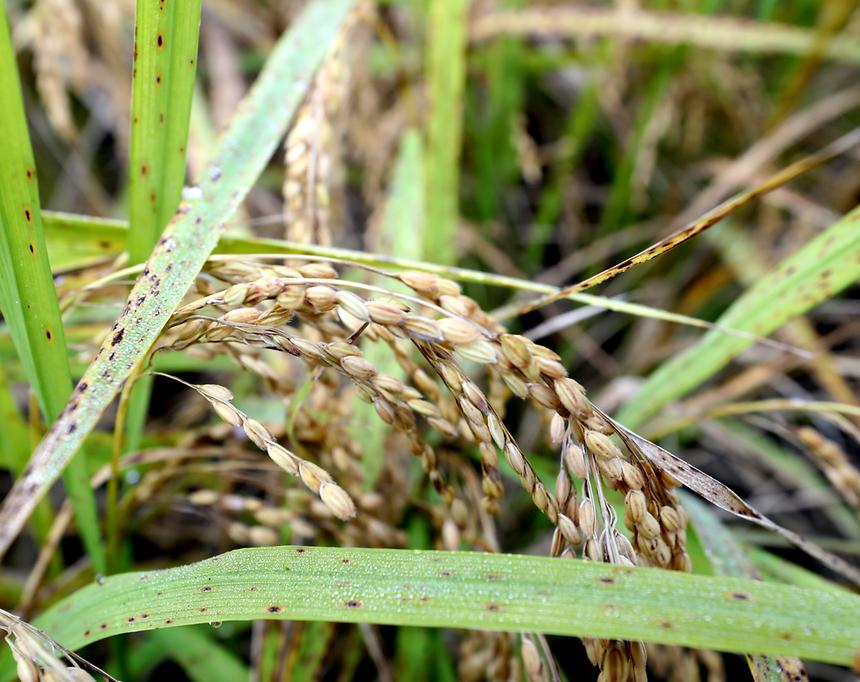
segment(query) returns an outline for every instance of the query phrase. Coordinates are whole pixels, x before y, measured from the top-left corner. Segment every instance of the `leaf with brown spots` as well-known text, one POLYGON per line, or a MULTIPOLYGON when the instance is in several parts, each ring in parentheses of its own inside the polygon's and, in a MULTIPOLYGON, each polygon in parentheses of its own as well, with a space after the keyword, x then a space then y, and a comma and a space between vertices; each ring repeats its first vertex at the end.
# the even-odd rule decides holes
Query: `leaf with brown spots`
MULTIPOLYGON (((56 419, 68 399, 72 384, 62 321, 45 244, 35 166, 17 72, 17 67, 4 8, 0 7, 0 129, 3 140, 3 152, 0 164, 0 308, 14 344, 24 375, 30 384, 47 422, 56 419)), ((74 459, 65 476, 66 483, 84 544, 98 571, 104 570, 104 555, 101 545, 95 499, 89 484, 85 455, 74 459)))
POLYGON ((145 261, 178 205, 185 180, 186 155, 179 150, 187 145, 191 105, 195 79, 201 7, 201 0, 168 3, 162 8, 150 0, 137 0, 135 20, 136 70, 132 85, 132 119, 129 167, 129 215, 132 228, 129 235, 129 256, 132 264, 145 261), (158 73, 166 74, 160 85, 156 85, 155 80, 158 73), (156 197, 155 205, 150 200, 151 192, 156 197))
MULTIPOLYGON (((558 301, 602 283, 623 273, 635 266, 649 261, 668 252, 715 225, 747 204, 860 145, 860 127, 839 138, 823 149, 800 160, 779 171, 769 178, 752 189, 740 193, 723 202, 699 218, 637 254, 576 284, 526 304, 517 310, 518 316, 558 301)), ((723 324, 721 320, 721 325, 728 328, 736 328, 730 324, 723 324)))
POLYGON ((595 410, 608 420, 618 435, 631 451, 640 455, 688 488, 723 510, 752 522, 776 533, 845 578, 860 586, 860 569, 850 564, 789 529, 784 528, 759 512, 747 503, 728 487, 685 461, 620 424, 595 407, 595 410))
MULTIPOLYGON (((856 208, 765 274, 726 310, 717 321, 718 325, 759 335, 768 335, 779 329, 787 322, 811 309, 860 279, 860 208, 856 208)), ((750 346, 749 340, 718 334, 712 331, 681 353, 674 355, 651 374, 618 414, 620 421, 635 428, 672 401, 680 398, 707 380, 750 346)))
POLYGON ((138 361, 145 355, 219 240, 225 222, 233 214, 275 150, 304 94, 308 83, 353 6, 353 0, 328 0, 311 4, 276 45, 253 89, 243 102, 229 130, 225 134, 200 185, 193 190, 165 230, 164 235, 147 262, 144 274, 135 284, 124 311, 102 350, 83 375, 90 388, 76 403, 68 405, 34 452, 29 473, 17 481, 0 509, 0 558, 4 555, 40 499, 59 476, 138 361), (109 344, 120 333, 122 341, 113 347, 109 344), (221 177, 216 183, 210 179, 216 169, 221 177))
POLYGON ((795 656, 849 665, 860 637, 860 596, 724 576, 703 576, 636 566, 612 574, 612 584, 599 582, 607 575, 608 566, 594 562, 491 553, 320 547, 300 556, 293 547, 269 547, 238 550, 189 565, 149 573, 145 582, 135 572, 107 577, 101 585, 92 583, 49 608, 34 624, 71 649, 118 634, 216 621, 288 620, 371 623, 394 625, 533 632, 573 636, 649 641, 743 653, 750 651, 778 656, 795 656), (218 585, 218 601, 198 589, 209 582, 218 585), (517 580, 487 581, 489 575, 515 575, 517 580), (742 595, 747 599, 725 608, 731 595, 742 595), (450 577, 438 576, 440 561, 449 569, 450 577))

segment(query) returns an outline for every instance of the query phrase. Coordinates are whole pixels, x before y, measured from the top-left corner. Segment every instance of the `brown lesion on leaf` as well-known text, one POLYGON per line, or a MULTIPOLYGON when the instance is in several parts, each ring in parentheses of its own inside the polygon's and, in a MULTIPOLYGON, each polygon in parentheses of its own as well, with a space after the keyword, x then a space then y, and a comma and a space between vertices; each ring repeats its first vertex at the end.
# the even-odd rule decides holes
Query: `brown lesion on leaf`
POLYGON ((661 629, 667 630, 671 629, 675 627, 675 625, 672 621, 666 620, 661 620, 658 624, 661 629))
POLYGON ((164 39, 163 35, 159 33, 157 37, 157 47, 161 49, 164 45, 164 39))
POLYGON ((26 171, 26 176, 28 180, 32 180, 34 176, 34 173, 33 169, 28 168, 26 171))
POLYGON ((363 604, 360 600, 353 599, 349 599, 344 602, 344 606, 348 608, 361 608, 363 604))
POLYGON ((266 608, 267 613, 279 613, 283 611, 282 607, 277 605, 271 605, 266 608))
POLYGON ((28 246, 29 252, 32 254, 36 253, 35 252, 35 247, 33 243, 29 243, 28 246))
POLYGON ((124 329, 119 329, 114 335, 111 342, 111 345, 114 346, 118 345, 122 340, 124 336, 124 329))
POLYGON ((733 592, 727 593, 727 597, 735 601, 754 601, 751 595, 747 593, 739 592, 733 592))
POLYGON ((162 79, 161 74, 156 74, 156 85, 159 86, 161 85, 162 79))
POLYGON ((615 584, 615 579, 611 577, 607 576, 603 576, 605 577, 600 577, 598 580, 600 583, 610 585, 615 584))
POLYGON ((148 164, 144 163, 142 163, 140 168, 140 172, 142 176, 146 176, 148 175, 149 169, 148 164))
POLYGON ((25 208, 24 212, 25 220, 29 223, 33 222, 32 221, 32 214, 29 208, 25 208))
POLYGON ((53 337, 50 329, 46 329, 45 336, 46 334, 46 339, 49 341, 51 341, 53 337))
POLYGON ((486 605, 486 611, 493 613, 496 613, 501 611, 501 607, 499 604, 495 603, 490 603, 486 605))

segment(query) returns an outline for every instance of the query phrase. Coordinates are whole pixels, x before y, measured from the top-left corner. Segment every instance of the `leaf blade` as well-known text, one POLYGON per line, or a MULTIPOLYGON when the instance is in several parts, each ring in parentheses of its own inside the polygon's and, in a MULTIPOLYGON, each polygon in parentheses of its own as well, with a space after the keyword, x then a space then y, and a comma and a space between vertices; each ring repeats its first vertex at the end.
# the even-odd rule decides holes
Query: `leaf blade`
MULTIPOLYGON (((760 335, 767 335, 860 278, 860 207, 849 213, 781 263, 733 303, 718 320, 718 324, 760 335)), ((636 426, 655 414, 667 404, 685 395, 722 368, 749 346, 749 342, 737 337, 730 338, 710 332, 695 344, 666 362, 653 372, 617 415, 620 422, 636 426)))
POLYGON ((280 39, 253 89, 241 105, 235 121, 223 138, 203 180, 175 215, 149 259, 141 277, 130 294, 126 307, 94 360, 76 388, 73 398, 35 451, 30 472, 17 482, 0 507, 0 558, 6 552, 35 505, 64 468, 135 365, 155 339, 219 239, 226 220, 234 212, 276 148, 306 90, 308 82, 352 6, 353 0, 328 0, 312 3, 289 32, 280 39))
MULTIPOLYGON (((56 419, 69 397, 72 380, 66 349, 65 335, 45 243, 36 170, 5 8, 0 8, 0 129, 4 134, 4 157, 0 167, 0 306, 11 333, 19 360, 48 423, 56 419)), ((105 557, 101 541, 94 494, 89 484, 85 454, 73 458, 64 478, 84 544, 97 570, 104 571, 105 557)))
POLYGON ((582 561, 484 553, 305 547, 275 547, 237 550, 191 565, 154 572, 116 575, 84 588, 53 607, 35 622, 64 645, 74 648, 118 633, 212 621, 260 619, 326 620, 543 632, 570 635, 658 641, 742 652, 751 650, 780 655, 792 655, 844 664, 851 661, 860 630, 856 616, 860 597, 734 578, 692 575, 647 568, 617 567, 582 561))
POLYGON ((143 262, 149 255, 159 236, 179 204, 185 177, 186 153, 192 97, 195 79, 201 8, 201 0, 191 0, 179 3, 168 3, 158 0, 137 0, 135 20, 134 72, 132 90, 132 117, 129 168, 129 210, 131 229, 129 236, 130 263, 143 262))

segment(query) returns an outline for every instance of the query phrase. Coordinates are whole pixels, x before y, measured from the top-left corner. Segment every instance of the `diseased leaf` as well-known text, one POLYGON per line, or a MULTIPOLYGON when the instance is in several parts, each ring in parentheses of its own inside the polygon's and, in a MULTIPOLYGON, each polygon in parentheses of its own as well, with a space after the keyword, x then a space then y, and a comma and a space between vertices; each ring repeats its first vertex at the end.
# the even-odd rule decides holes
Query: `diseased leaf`
POLYGON ((201 0, 185 0, 181 2, 165 2, 158 0, 138 0, 136 6, 131 138, 129 166, 129 194, 131 231, 129 243, 130 263, 145 262, 157 240, 178 206, 184 184, 189 121, 196 69, 201 7, 201 0))
POLYGON ((819 546, 794 532, 779 525, 756 510, 725 485, 661 447, 640 436, 599 410, 595 408, 611 425, 630 450, 641 454, 656 467, 670 475, 688 488, 723 510, 757 524, 776 533, 821 562, 832 570, 860 586, 860 570, 842 559, 826 551, 819 546))
MULTIPOLYGON (((860 207, 849 213, 770 271, 731 305, 718 320, 718 324, 766 336, 783 326, 786 322, 803 313, 860 279, 860 207)), ((620 421, 635 428, 672 401, 682 397, 712 376, 751 345, 739 338, 730 338, 710 332, 685 351, 672 357, 651 374, 617 415, 620 421)))
MULTIPOLYGON (((556 293, 539 298, 518 308, 517 314, 521 315, 553 303, 602 283, 619 275, 635 266, 649 261, 668 252, 712 227, 747 204, 856 147, 860 142, 860 129, 856 129, 839 138, 820 151, 810 155, 786 167, 753 188, 739 193, 725 201, 695 220, 638 253, 580 282, 560 290, 556 293)), ((722 322, 727 328, 733 326, 722 322)))
POLYGON ((171 221, 131 293, 123 311, 88 370, 78 384, 70 402, 33 454, 29 472, 15 484, 0 509, 0 556, 4 555, 36 504, 54 482, 114 396, 138 360, 146 353, 217 243, 225 223, 239 205, 275 149, 305 93, 307 85, 352 6, 352 0, 320 0, 311 5, 276 46, 257 82, 241 105, 235 120, 221 141, 220 146, 201 184, 187 191, 187 199, 171 221))
POLYGON ((236 550, 195 564, 159 571, 120 574, 85 587, 50 608, 33 623, 68 648, 74 648, 118 634, 215 621, 272 619, 281 620, 313 620, 533 632, 660 642, 728 651, 790 655, 842 664, 850 663, 860 636, 859 596, 728 577, 701 576, 649 568, 613 566, 594 562, 487 553, 309 547, 272 547, 236 550))
MULTIPOLYGON (((57 418, 69 397, 72 384, 64 331, 44 238, 37 173, 31 145, 5 7, 0 7, 0 128, 2 132, 4 148, 0 169, 0 308, 10 331, 21 366, 47 422, 57 418)), ((81 453, 71 463, 64 477, 68 493, 73 505, 82 540, 97 569, 104 570, 105 558, 101 541, 94 494, 89 485, 85 454, 81 453)))

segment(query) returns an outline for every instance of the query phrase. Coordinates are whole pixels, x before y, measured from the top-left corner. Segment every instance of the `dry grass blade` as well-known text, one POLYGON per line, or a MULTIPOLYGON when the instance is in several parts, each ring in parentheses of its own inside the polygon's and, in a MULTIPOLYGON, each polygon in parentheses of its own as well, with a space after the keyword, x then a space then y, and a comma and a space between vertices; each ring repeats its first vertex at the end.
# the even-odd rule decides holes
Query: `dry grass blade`
POLYGON ((305 93, 307 84, 352 6, 351 0, 330 0, 312 5, 290 32, 282 38, 225 137, 201 184, 185 193, 187 197, 151 255, 121 314, 94 361, 76 387, 71 401, 34 453, 28 473, 18 481, 0 508, 0 556, 4 555, 40 498, 57 478, 138 361, 153 343, 217 242, 226 221, 237 207, 267 162, 305 93))
POLYGON ((860 144, 860 129, 856 129, 839 138, 817 153, 811 154, 779 171, 762 183, 752 189, 740 193, 722 203, 701 217, 635 255, 593 276, 553 294, 545 296, 524 305, 517 310, 518 314, 524 314, 553 303, 602 283, 621 274, 629 269, 666 253, 715 225, 728 216, 761 196, 778 188, 806 173, 853 149, 860 144))
MULTIPOLYGON (((860 210, 854 209, 768 271, 722 313, 718 322, 733 328, 769 335, 787 322, 849 286, 860 276, 860 231, 858 225, 860 210)), ((618 420, 635 428, 672 401, 681 397, 711 377, 747 348, 747 343, 710 333, 682 352, 671 357, 654 371, 618 413, 618 420)), ((795 409, 802 404, 806 409, 851 411, 853 406, 828 405, 828 401, 780 401, 776 403, 757 401, 756 409, 766 408, 769 403, 774 407, 795 409)), ((742 412, 749 407, 726 406, 727 413, 737 409, 742 412)))
POLYGON ((776 533, 818 560, 838 574, 860 586, 860 569, 821 548, 814 543, 792 531, 784 528, 756 510, 725 485, 659 446, 633 432, 595 408, 603 417, 609 421, 620 438, 634 451, 638 452, 658 468, 721 509, 757 524, 776 533))
MULTIPOLYGON (((816 47, 816 33, 807 30, 779 24, 710 16, 622 9, 614 10, 560 6, 494 12, 483 15, 474 22, 471 34, 472 39, 478 41, 504 36, 529 36, 553 38, 595 37, 600 36, 631 39, 639 39, 668 44, 688 44, 735 52, 806 54, 816 47)), ((830 39, 822 51, 826 58, 860 64, 860 50, 851 36, 837 36, 830 39)))
POLYGON ((17 675, 22 682, 54 681, 59 682, 94 682, 95 678, 86 670, 88 669, 100 675, 108 682, 118 682, 115 678, 80 657, 38 629, 9 612, 0 609, 0 630, 6 633, 5 641, 12 653, 15 663, 17 675))

